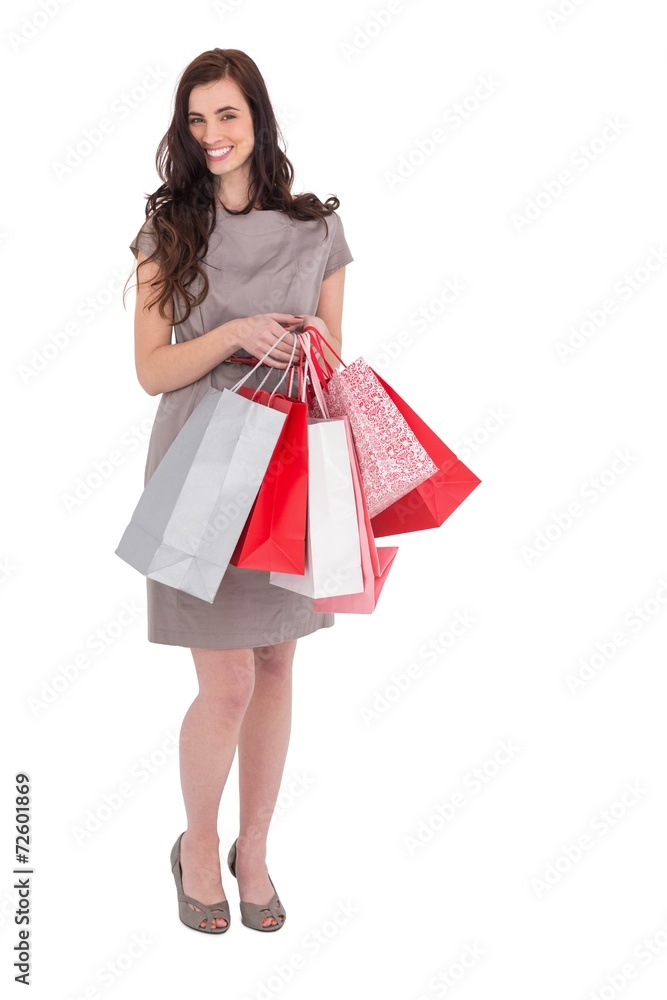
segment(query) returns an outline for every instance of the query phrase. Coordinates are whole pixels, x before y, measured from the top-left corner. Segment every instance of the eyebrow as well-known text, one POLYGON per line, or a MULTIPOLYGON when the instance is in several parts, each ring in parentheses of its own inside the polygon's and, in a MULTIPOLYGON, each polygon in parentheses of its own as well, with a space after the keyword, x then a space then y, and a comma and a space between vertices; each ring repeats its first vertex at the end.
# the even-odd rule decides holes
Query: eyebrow
MULTIPOLYGON (((241 110, 230 106, 226 106, 218 109, 213 114, 218 114, 228 110, 241 110)), ((205 117, 199 112, 195 111, 189 111, 187 116, 193 115, 197 115, 201 117, 205 117)))

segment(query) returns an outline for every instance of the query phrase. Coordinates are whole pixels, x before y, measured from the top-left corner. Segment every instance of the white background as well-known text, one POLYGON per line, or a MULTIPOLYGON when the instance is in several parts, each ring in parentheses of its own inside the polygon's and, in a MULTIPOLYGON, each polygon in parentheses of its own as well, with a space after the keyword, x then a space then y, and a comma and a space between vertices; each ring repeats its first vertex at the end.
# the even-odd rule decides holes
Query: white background
MULTIPOLYGON (((26 770, 32 779, 32 996, 42 998, 171 996, 457 998, 659 998, 667 982, 664 654, 667 559, 664 522, 665 57, 658 5, 645 0, 353 3, 241 0, 229 3, 43 2, 3 7, 4 174, 2 207, 4 464, 2 562, 4 760, 0 905, 3 977, 14 977, 14 774, 26 770), (439 529, 393 537, 400 549, 375 613, 337 616, 335 628, 301 639, 296 651, 293 734, 266 860, 289 916, 282 934, 259 936, 240 925, 236 883, 222 867, 233 927, 218 940, 181 925, 167 856, 184 823, 176 746, 181 719, 197 690, 190 651, 146 641, 145 580, 113 553, 142 489, 148 434, 158 401, 141 390, 133 370, 133 291, 120 293, 134 263, 128 245, 144 218, 144 196, 159 186, 154 151, 168 126, 177 79, 194 56, 214 46, 243 48, 265 77, 297 176, 294 189, 336 194, 353 260, 347 270, 342 354, 371 361, 483 482, 439 529), (107 116, 114 129, 60 177, 56 166, 107 116), (94 474, 115 450, 122 459, 105 478, 94 474), (440 298, 449 281, 464 289, 450 305, 440 298), (94 484, 73 507, 66 501, 84 482, 94 484), (130 626, 116 624, 126 606, 138 609, 130 626), (104 809, 124 782, 133 794, 104 809), (108 637, 99 652, 90 646, 98 629, 108 637), (457 636, 450 631, 457 615, 470 623, 457 636), (95 304, 92 322, 80 312, 88 299, 95 304), (77 835, 98 811, 97 829, 77 835), (162 78, 142 91, 149 70, 162 78)), ((238 828, 236 764, 222 799, 219 828, 223 860, 238 828)))

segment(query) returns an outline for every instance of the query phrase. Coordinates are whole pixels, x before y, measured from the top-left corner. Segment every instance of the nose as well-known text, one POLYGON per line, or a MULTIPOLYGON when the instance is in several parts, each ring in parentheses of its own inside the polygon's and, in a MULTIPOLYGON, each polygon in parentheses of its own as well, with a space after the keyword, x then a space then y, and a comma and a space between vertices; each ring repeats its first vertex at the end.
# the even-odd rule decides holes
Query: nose
POLYGON ((224 145, 226 141, 224 138, 224 134, 222 135, 217 131, 219 123, 214 122, 206 127, 202 135, 202 141, 204 145, 211 147, 211 146, 224 145))

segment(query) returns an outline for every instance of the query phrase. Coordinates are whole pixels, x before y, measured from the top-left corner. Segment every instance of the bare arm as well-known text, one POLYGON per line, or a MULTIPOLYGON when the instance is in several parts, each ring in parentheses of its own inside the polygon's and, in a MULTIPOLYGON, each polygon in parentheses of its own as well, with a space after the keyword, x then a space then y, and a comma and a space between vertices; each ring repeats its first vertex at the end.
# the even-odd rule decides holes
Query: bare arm
MULTIPOLYGON (((238 320, 232 320, 188 342, 172 344, 173 311, 171 302, 166 305, 167 319, 159 316, 157 303, 148 310, 145 306, 155 293, 149 284, 159 273, 159 265, 153 261, 138 268, 135 313, 135 367, 139 383, 150 396, 179 388, 195 381, 234 353, 241 346, 238 337, 238 320)), ((138 250, 137 259, 139 264, 147 259, 147 254, 138 250)))
MULTIPOLYGON (((345 265, 327 277, 322 283, 315 316, 304 317, 304 325, 309 323, 317 327, 342 357, 341 345, 342 339, 341 331, 344 293, 345 265)), ((340 367, 340 363, 337 359, 326 347, 323 355, 336 370, 340 367)))
MULTIPOLYGON (((149 284, 159 274, 159 265, 153 260, 138 269, 135 314, 135 367, 139 383, 150 396, 180 388, 195 381, 242 348, 260 358, 284 331, 282 324, 297 326, 295 318, 292 314, 272 313, 234 319, 220 325, 188 341, 172 344, 173 311, 171 302, 166 305, 167 318, 160 317, 156 303, 148 310, 146 304, 156 294, 149 284)), ((286 368, 291 352, 292 336, 287 336, 263 362, 271 367, 286 368)), ((136 256, 139 264, 147 259, 147 255, 139 250, 136 256)))

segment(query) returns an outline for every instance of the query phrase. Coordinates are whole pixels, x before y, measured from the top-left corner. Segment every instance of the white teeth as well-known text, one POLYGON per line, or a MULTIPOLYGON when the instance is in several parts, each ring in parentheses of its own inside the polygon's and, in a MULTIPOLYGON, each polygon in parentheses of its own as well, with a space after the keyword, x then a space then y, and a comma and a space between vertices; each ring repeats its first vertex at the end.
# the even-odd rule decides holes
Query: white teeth
POLYGON ((223 155, 231 150, 233 148, 231 146, 212 150, 206 150, 207 154, 214 157, 223 155))

